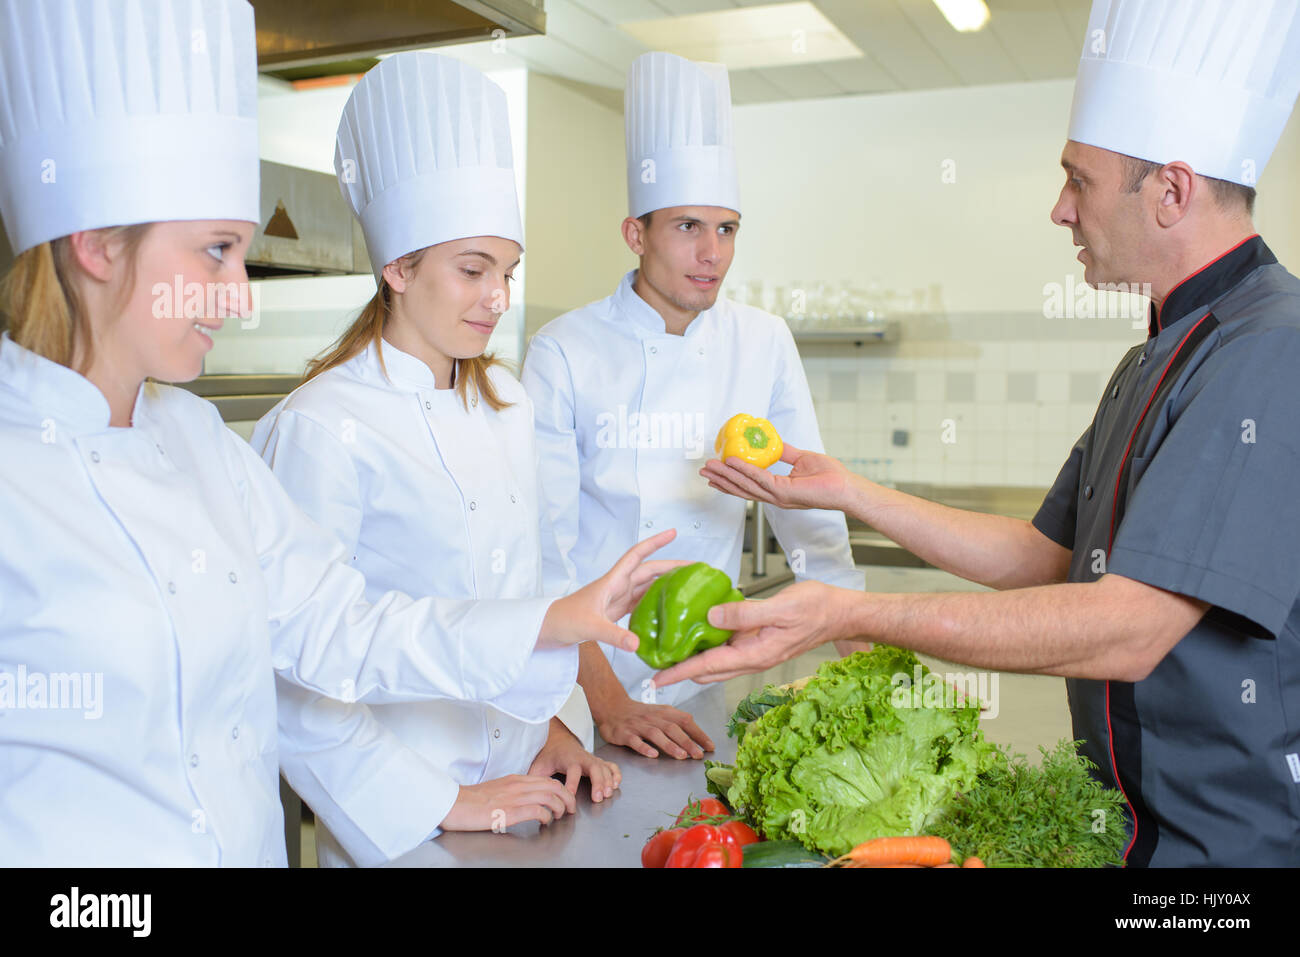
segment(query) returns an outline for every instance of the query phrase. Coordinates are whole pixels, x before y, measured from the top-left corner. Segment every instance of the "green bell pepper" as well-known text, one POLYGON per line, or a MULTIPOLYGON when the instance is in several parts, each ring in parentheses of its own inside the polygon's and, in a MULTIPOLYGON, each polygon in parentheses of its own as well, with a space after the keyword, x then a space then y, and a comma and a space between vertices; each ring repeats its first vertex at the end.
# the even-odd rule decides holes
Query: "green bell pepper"
POLYGON ((716 604, 743 600, 743 595, 735 588, 725 573, 701 561, 680 567, 656 580, 643 596, 630 618, 629 629, 641 639, 636 654, 656 670, 666 668, 702 651, 725 643, 732 633, 708 624, 707 611, 716 604))

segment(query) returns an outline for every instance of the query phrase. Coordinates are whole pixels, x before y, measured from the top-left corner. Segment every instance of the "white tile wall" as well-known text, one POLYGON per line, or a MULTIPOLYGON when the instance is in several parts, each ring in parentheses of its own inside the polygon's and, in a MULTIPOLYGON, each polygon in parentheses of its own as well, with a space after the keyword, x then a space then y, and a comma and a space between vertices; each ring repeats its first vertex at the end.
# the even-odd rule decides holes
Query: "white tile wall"
MULTIPOLYGON (((1130 338, 1110 340, 1028 340, 926 343, 931 357, 894 357, 855 349, 842 355, 809 355, 804 360, 827 450, 864 474, 881 481, 916 481, 946 484, 1051 485, 1073 444, 1092 420, 1102 387, 1125 352, 1142 338, 1140 330, 1130 338), (974 373, 974 401, 951 401, 946 397, 947 373, 956 371, 974 373), (1007 402, 1007 374, 1026 373, 1034 376, 1036 402, 1007 402), (1098 377, 1098 396, 1088 401, 1071 401, 1071 373, 1088 372, 1098 377), (886 401, 886 377, 888 373, 913 376, 913 401, 886 401), (831 373, 856 375, 857 402, 830 398, 831 373), (955 443, 943 442, 944 420, 955 422, 955 443), (906 447, 891 444, 895 429, 908 433, 906 447)), ((839 394, 850 386, 840 377, 839 394)))

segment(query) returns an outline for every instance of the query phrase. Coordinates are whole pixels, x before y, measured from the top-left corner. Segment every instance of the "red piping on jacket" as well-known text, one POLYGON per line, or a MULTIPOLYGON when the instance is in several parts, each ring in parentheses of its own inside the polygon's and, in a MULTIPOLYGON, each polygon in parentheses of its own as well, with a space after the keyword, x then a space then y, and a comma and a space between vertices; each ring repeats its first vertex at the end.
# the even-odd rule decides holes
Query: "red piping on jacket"
POLYGON ((1176 290, 1197 275, 1214 265, 1252 239, 1257 238, 1259 234, 1255 233, 1244 239, 1212 260, 1185 277, 1173 286, 1165 296, 1157 310, 1156 321, 1158 331, 1162 331, 1163 327, 1161 319, 1164 304, 1168 302, 1176 290))
MULTIPOLYGON (((1116 476, 1108 538, 1107 557, 1111 552, 1115 528, 1115 519, 1122 476, 1137 434, 1153 401, 1169 371, 1186 342, 1211 313, 1207 312, 1180 340, 1155 385, 1130 436, 1116 476)), ((1113 775, 1129 809, 1133 824, 1133 835, 1122 856, 1126 862, 1138 834, 1138 822, 1136 813, 1121 781, 1115 757, 1110 708, 1110 683, 1107 679, 1105 687, 1105 701, 1108 745, 1113 775)))

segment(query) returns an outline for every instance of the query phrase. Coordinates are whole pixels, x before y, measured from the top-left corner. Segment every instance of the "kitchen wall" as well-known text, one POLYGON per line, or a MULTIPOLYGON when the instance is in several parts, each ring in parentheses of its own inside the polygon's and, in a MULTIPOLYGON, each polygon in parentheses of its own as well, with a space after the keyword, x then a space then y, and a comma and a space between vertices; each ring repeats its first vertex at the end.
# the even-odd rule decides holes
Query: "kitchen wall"
MULTIPOLYGON (((806 346, 802 349, 828 451, 877 480, 1047 486, 1091 417, 1108 373, 1125 351, 1145 337, 1141 299, 1111 296, 1100 305, 1085 288, 1068 231, 1048 221, 1063 180, 1060 164, 1073 81, 1046 82, 743 106, 734 111, 744 217, 728 287, 731 294, 745 296, 747 281, 761 277, 768 287, 809 288, 817 280, 894 290, 900 341, 893 346, 806 346), (1112 318, 1091 318, 1106 309, 1112 318)), ((1261 180, 1256 225, 1284 264, 1300 265, 1300 122, 1294 117, 1261 180)))
POLYGON ((525 216, 529 276, 526 300, 526 323, 529 336, 557 315, 611 294, 624 273, 637 264, 621 237, 620 225, 627 212, 622 94, 536 73, 528 72, 527 174, 528 194, 525 216))

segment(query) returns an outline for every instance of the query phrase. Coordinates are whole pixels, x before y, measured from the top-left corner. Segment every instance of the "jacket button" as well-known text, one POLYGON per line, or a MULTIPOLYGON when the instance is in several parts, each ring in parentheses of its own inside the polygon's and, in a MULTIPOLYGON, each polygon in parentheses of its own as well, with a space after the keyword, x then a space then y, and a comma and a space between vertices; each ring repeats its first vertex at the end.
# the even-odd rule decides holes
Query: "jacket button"
POLYGON ((700 528, 702 523, 700 521, 696 521, 694 522, 693 523, 693 528, 698 529, 700 528))
POLYGON ((476 502, 472 500, 469 504, 469 508, 472 510, 476 510, 476 502))
POLYGON ((190 761, 191 767, 197 767, 199 763, 199 758, 197 754, 191 754, 190 761))
POLYGON ((517 499, 515 495, 513 493, 510 497, 511 504, 512 503, 517 503, 517 499))
POLYGON ((494 729, 493 736, 495 739, 499 739, 501 735, 501 732, 499 728, 494 729))
POLYGON ((653 527, 653 522, 648 520, 644 523, 644 527, 648 529, 649 528, 653 527))
POLYGON ((430 409, 431 411, 431 404, 430 402, 426 400, 425 405, 426 409, 430 409))
POLYGON ((1086 485, 1084 491, 1084 495, 1085 499, 1091 499, 1093 495, 1093 487, 1090 485, 1086 485))
POLYGON ((175 594, 177 589, 174 581, 170 581, 167 586, 170 594, 175 594))
POLYGON ((237 576, 235 572, 231 571, 228 576, 229 581, 233 584, 237 582, 237 576))
POLYGON ((478 397, 474 395, 471 399, 471 407, 476 407, 478 403, 478 397))
POLYGON ((651 354, 657 354, 657 347, 653 346, 652 345, 649 349, 649 350, 651 354))
POLYGON ((237 725, 232 730, 232 739, 238 739, 239 735, 239 729, 237 725))
POLYGON ((1144 364, 1146 360, 1147 356, 1145 352, 1139 355, 1138 365, 1140 366, 1144 364))
POLYGON ((90 456, 93 463, 100 463, 100 454, 96 451, 92 451, 90 456))
POLYGON ((705 354, 705 350, 703 348, 699 348, 698 350, 698 354, 702 356, 705 354))
POLYGON ((1118 397, 1119 389, 1118 384, 1113 387, 1112 393, 1112 399, 1116 399, 1118 397))

